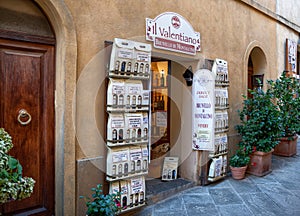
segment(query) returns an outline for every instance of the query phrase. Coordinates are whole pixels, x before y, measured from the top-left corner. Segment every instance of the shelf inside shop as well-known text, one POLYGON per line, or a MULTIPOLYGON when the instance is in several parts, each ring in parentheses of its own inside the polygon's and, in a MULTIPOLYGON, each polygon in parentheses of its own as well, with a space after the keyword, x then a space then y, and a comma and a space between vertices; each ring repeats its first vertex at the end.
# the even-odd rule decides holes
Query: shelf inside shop
POLYGON ((159 139, 154 142, 153 140, 151 143, 151 148, 154 148, 160 145, 165 144, 167 143, 168 145, 170 141, 166 138, 164 139, 159 139))
POLYGON ((155 86, 151 88, 154 89, 167 90, 168 88, 168 86, 155 86))

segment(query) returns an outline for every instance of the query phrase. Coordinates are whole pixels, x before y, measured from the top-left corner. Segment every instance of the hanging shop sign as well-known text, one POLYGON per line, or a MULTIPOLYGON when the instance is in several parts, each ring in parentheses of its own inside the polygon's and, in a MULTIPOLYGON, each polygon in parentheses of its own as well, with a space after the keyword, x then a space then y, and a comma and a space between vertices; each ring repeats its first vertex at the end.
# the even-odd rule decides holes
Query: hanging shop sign
POLYGON ((214 151, 214 137, 215 115, 215 104, 214 100, 215 94, 215 76, 210 70, 204 69, 200 69, 194 74, 192 90, 193 102, 192 112, 193 118, 192 116, 193 121, 192 136, 192 148, 195 150, 201 150, 214 151))
POLYGON ((155 48, 161 49, 193 55, 195 55, 197 51, 200 51, 200 32, 195 32, 193 28, 189 22, 179 14, 172 12, 166 12, 159 15, 153 19, 146 18, 146 40, 153 41, 155 48))

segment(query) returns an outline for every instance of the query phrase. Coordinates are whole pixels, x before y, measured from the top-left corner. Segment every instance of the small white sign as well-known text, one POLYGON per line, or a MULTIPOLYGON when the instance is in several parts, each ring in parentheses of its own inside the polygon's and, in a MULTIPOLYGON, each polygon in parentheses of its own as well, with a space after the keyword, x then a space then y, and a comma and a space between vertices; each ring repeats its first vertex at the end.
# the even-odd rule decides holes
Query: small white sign
POLYGON ((132 50, 120 49, 118 53, 118 57, 121 58, 128 59, 132 59, 133 57, 133 51, 132 50))
POLYGON ((157 111, 156 114, 156 126, 161 127, 167 127, 167 112, 163 111, 157 111))
POLYGON ((141 52, 137 52, 136 55, 136 60, 138 61, 149 62, 151 59, 150 54, 148 53, 141 52))
POLYGON ((111 115, 111 128, 124 128, 124 120, 123 115, 119 114, 115 114, 117 115, 111 115))
POLYGON ((132 178, 131 181, 131 194, 134 194, 139 193, 143 191, 143 182, 144 182, 142 177, 138 177, 136 178, 132 178))
POLYGON ((177 172, 178 162, 179 158, 177 157, 165 157, 164 160, 162 175, 162 180, 168 181, 172 180, 177 179, 177 172))

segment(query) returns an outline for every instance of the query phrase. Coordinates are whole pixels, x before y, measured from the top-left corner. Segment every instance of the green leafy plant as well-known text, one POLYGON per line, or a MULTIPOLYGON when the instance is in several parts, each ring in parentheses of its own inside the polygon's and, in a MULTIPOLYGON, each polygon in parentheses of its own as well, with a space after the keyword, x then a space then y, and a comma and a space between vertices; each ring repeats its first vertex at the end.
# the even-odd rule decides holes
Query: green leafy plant
POLYGON ((8 154, 8 152, 13 146, 12 139, 10 135, 2 128, 0 128, 0 204, 5 203, 10 201, 23 199, 31 196, 34 186, 35 182, 32 178, 28 177, 22 177, 22 167, 18 160, 8 154))
POLYGON ((294 78, 290 76, 287 76, 286 72, 283 72, 280 77, 274 81, 269 79, 267 82, 269 86, 271 92, 274 96, 276 104, 279 110, 279 120, 281 125, 282 137, 294 136, 300 129, 300 85, 299 81, 294 78))
POLYGON ((102 185, 98 184, 96 187, 91 189, 94 193, 92 195, 92 199, 88 197, 84 196, 80 196, 81 199, 84 199, 88 208, 86 214, 89 216, 111 216, 115 215, 119 212, 121 208, 120 201, 120 194, 110 194, 104 195, 102 189, 102 185))
POLYGON ((246 153, 249 154, 255 151, 269 152, 279 143, 278 139, 281 135, 281 125, 279 119, 280 115, 276 105, 272 101, 273 97, 272 92, 268 90, 265 93, 262 89, 258 88, 253 90, 248 90, 251 96, 252 97, 247 98, 244 94, 243 108, 239 113, 241 124, 236 126, 237 131, 241 135, 241 139, 240 146, 244 147, 246 153))
POLYGON ((250 158, 249 154, 246 153, 245 148, 241 147, 236 151, 237 152, 233 155, 232 155, 229 161, 229 165, 232 167, 243 167, 249 164, 250 160, 250 158))

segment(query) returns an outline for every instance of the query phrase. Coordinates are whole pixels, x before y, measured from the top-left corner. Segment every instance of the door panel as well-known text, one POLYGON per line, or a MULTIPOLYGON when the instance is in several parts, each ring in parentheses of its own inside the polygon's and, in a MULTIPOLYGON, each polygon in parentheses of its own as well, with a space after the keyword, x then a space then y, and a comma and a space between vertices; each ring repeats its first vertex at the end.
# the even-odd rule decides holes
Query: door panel
MULTIPOLYGON (((36 180, 34 191, 31 197, 20 201, 14 201, 2 206, 2 212, 6 214, 11 214, 22 213, 22 215, 29 215, 32 213, 41 213, 41 215, 52 215, 54 207, 54 79, 54 46, 12 41, 0 39, 0 118, 0 127, 4 127, 12 137, 14 148, 8 153, 18 159, 23 167, 23 176, 29 176, 36 180), (31 121, 25 125, 20 124, 18 117, 20 109, 24 109, 31 115, 31 121), (25 213, 30 210, 31 213, 25 213)), ((20 118, 21 121, 26 122, 29 117, 20 118)))

